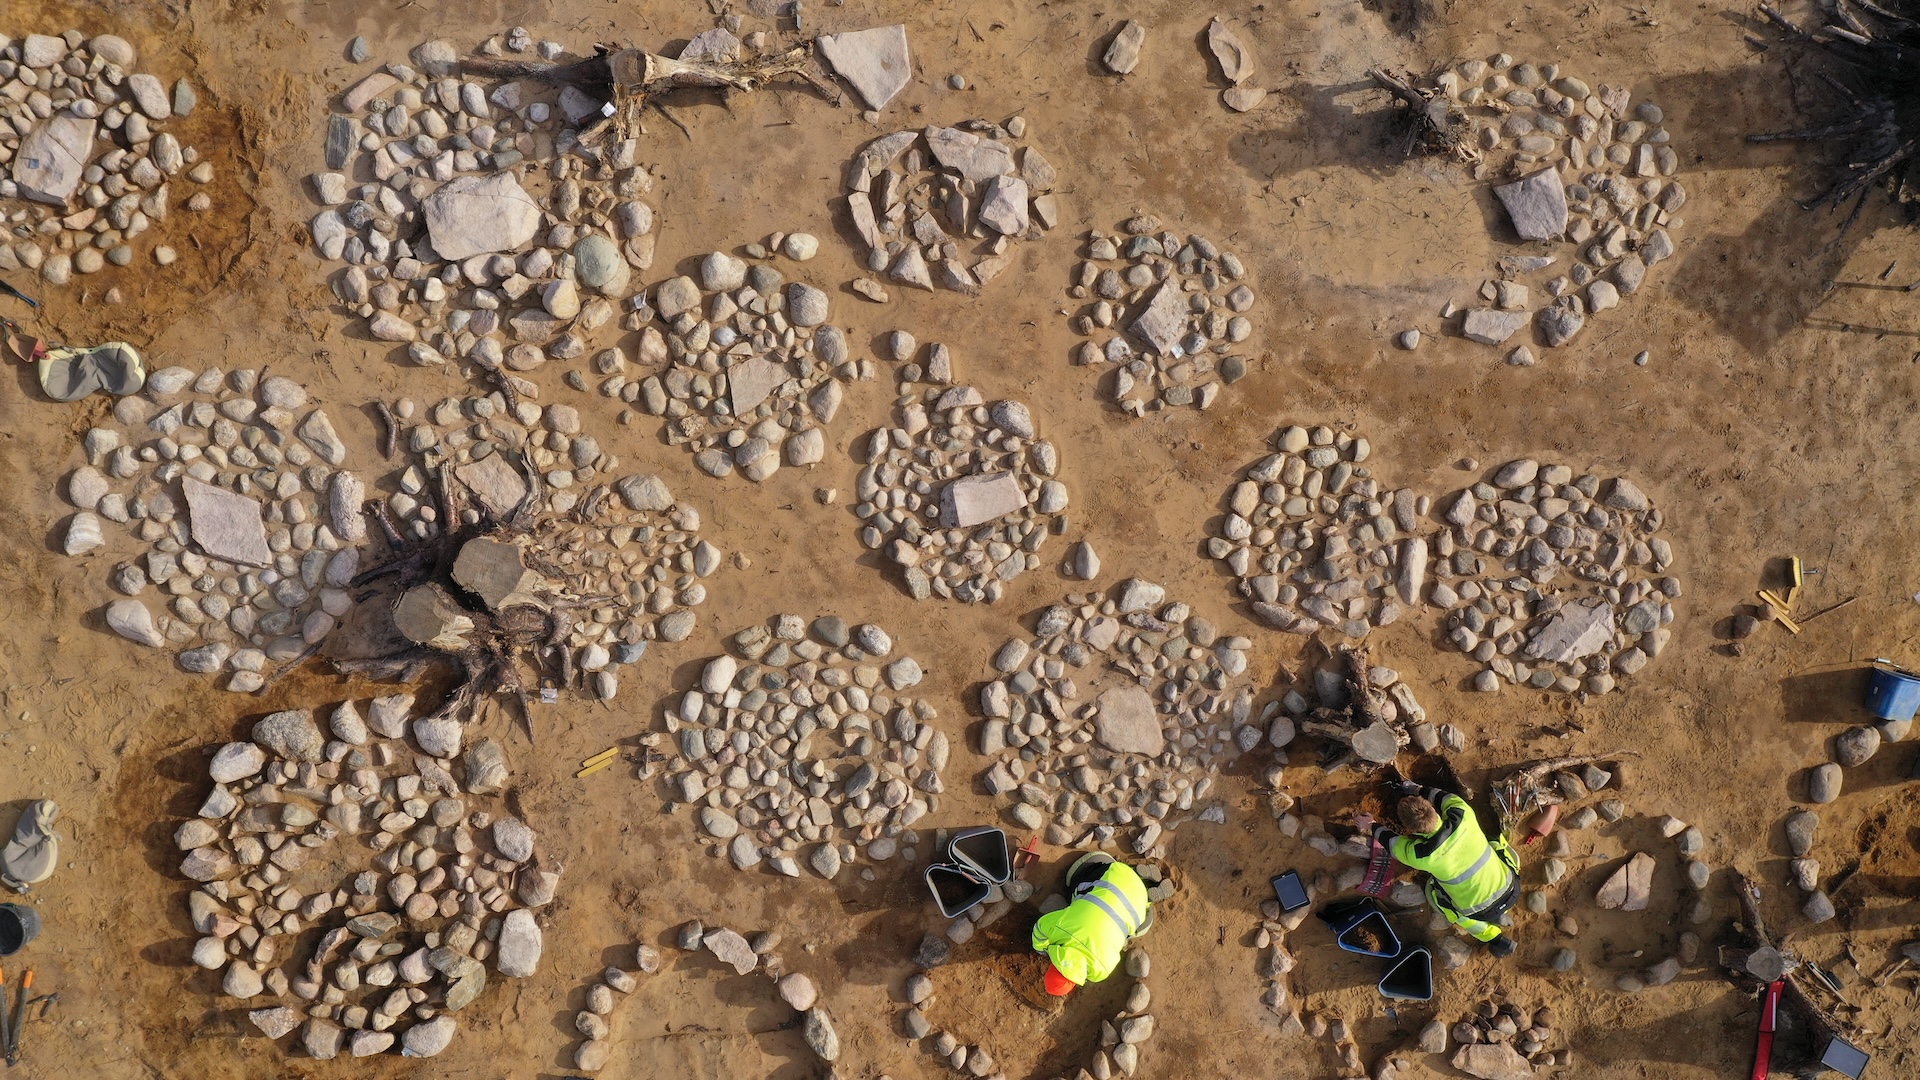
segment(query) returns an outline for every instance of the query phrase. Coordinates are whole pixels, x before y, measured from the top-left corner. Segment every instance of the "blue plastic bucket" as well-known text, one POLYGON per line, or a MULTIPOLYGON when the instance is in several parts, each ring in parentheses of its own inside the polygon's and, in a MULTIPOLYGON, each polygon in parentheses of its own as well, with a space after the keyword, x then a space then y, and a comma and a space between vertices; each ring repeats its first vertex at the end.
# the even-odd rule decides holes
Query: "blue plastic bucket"
POLYGON ((1920 708, 1920 676, 1886 665, 1877 665, 1873 668, 1865 702, 1866 708, 1880 719, 1896 721, 1912 720, 1920 708))

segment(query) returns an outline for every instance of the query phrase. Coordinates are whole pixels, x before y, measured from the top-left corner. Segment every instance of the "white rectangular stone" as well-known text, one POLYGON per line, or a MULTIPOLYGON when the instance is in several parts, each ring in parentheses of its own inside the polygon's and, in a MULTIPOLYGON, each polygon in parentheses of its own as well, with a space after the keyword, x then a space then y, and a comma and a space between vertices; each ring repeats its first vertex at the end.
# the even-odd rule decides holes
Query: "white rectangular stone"
POLYGON ((182 482, 189 512, 191 538, 208 556, 239 564, 264 567, 272 564, 273 556, 269 547, 259 501, 185 477, 182 482))
POLYGON ((1017 511, 1028 505, 1026 497, 1013 473, 1002 472, 957 478, 946 486, 941 495, 943 525, 950 528, 965 528, 991 521, 1017 511))
POLYGON ((1527 658, 1562 663, 1584 658, 1600 651, 1611 642, 1613 634, 1613 607, 1605 603, 1589 606, 1576 603, 1562 607, 1526 645, 1523 652, 1527 658))

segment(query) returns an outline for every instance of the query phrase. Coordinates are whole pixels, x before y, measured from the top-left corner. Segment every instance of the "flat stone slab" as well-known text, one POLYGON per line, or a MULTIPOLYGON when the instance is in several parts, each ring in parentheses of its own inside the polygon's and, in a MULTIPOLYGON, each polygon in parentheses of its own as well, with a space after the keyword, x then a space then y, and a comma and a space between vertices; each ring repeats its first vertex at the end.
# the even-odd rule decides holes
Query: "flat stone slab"
POLYGON ((23 198, 64 206, 81 183, 95 136, 96 121, 63 115, 51 118, 33 129, 22 142, 13 160, 12 177, 23 198))
POLYGON ((1571 604, 1561 608, 1524 647, 1523 654, 1530 659, 1561 663, 1582 659, 1600 651, 1612 641, 1614 608, 1609 604, 1601 603, 1596 605, 1571 604))
POLYGON ((1506 210, 1516 230, 1523 239, 1544 240, 1557 238, 1565 232, 1568 224, 1568 208, 1563 187, 1556 169, 1549 167, 1513 183, 1496 187, 1494 191, 1506 210))
POLYGON ((730 965, 740 974, 751 973, 758 965, 758 957, 744 937, 733 930, 722 928, 704 934, 703 944, 716 958, 730 965))
POLYGON ((503 519, 510 515, 530 493, 524 474, 497 453, 476 462, 471 462, 454 470, 456 478, 470 489, 490 515, 497 519, 503 519))
POLYGON ((1633 911, 1644 910, 1649 904, 1652 878, 1656 863, 1652 856, 1643 852, 1636 854, 1625 864, 1614 871, 1596 893, 1596 904, 1603 909, 1633 911))
POLYGON ((1028 186, 1022 179, 1009 176, 996 176, 983 187, 979 219, 982 224, 1003 235, 1016 236, 1026 231, 1029 221, 1028 186))
POLYGON ((1462 324, 1462 334, 1469 339, 1483 344, 1494 345, 1502 344, 1527 325, 1532 317, 1528 311, 1508 311, 1492 309, 1473 309, 1466 312, 1462 324))
POLYGON ((1165 738, 1151 695, 1143 688, 1136 686, 1110 688, 1099 696, 1094 720, 1096 740, 1103 746, 1115 752, 1156 756, 1165 749, 1165 738))
POLYGON ((1163 355, 1169 354, 1185 332, 1188 302, 1176 279, 1171 278, 1160 286, 1141 313, 1130 326, 1130 331, 1163 355))
POLYGON ((542 580, 540 575, 525 566, 521 547, 511 543, 483 537, 470 540, 463 545, 452 569, 452 580, 480 597, 490 609, 497 611, 506 606, 509 598, 517 595, 527 601, 533 600, 532 592, 542 580))
POLYGON ((846 33, 821 35, 816 40, 820 53, 837 74, 848 81, 872 110, 883 109, 911 81, 912 71, 906 31, 903 23, 846 33))
POLYGON ((421 201, 433 248, 443 260, 461 260, 477 254, 515 250, 530 242, 541 224, 542 210, 509 171, 489 177, 463 177, 455 179, 421 201))
POLYGON ((966 528, 992 521, 1028 506, 1026 497, 1013 473, 1001 472, 957 478, 946 486, 941 495, 941 519, 946 528, 966 528))
POLYGON ((263 521, 261 504, 257 500, 185 477, 182 482, 188 506, 191 536, 194 542, 209 556, 238 564, 263 567, 273 564, 273 554, 269 547, 263 521))
POLYGON ((1507 1043, 1477 1044, 1461 1047, 1451 1059, 1453 1068, 1481 1080, 1531 1080, 1536 1074, 1530 1062, 1507 1043))
POLYGON ((1013 172, 1011 148, 999 141, 954 128, 928 127, 924 133, 934 157, 943 167, 957 171, 966 179, 982 182, 1013 172))
POLYGON ((761 357, 754 357, 727 369, 732 414, 737 417, 744 416, 768 398, 777 387, 790 377, 786 366, 761 357))

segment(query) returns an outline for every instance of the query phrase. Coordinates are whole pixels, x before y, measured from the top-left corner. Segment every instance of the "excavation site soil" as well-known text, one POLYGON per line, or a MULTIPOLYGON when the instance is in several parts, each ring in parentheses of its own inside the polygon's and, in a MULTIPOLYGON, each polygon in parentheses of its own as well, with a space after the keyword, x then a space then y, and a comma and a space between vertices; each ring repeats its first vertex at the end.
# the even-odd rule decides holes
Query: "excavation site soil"
POLYGON ((1774 953, 1786 956, 1776 1073, 1807 1066, 1838 1036, 1887 1078, 1919 1069, 1920 738, 1863 703, 1920 661, 1920 438, 1920 234, 1885 189, 1813 211, 1847 145, 1747 138, 1833 122, 1832 60, 1755 9, 1663 3, 1497 7, 1430 0, 1193 5, 973 0, 0 4, 8 156, 27 157, 50 123, 104 125, 65 206, 7 191, 0 263, 0 314, 49 344, 137 349, 146 389, 56 401, 12 354, 0 383, 0 537, 0 831, 53 799, 58 865, 22 896, 40 929, 3 967, 11 1006, 30 967, 20 1077, 1400 1077, 1748 1077, 1774 953), (1400 775, 1455 783, 1489 831, 1510 826, 1520 875, 1504 959, 1442 922, 1405 866, 1355 933, 1315 915, 1356 896, 1370 856, 1356 813, 1392 823, 1400 775), (1031 938, 1091 849, 1139 868, 1153 917, 1107 979, 1052 997, 1031 938), (656 77, 664 57, 753 79, 571 85, 530 69, 592 60, 597 46, 656 77), (954 832, 991 824, 1007 836, 1008 876, 963 864, 954 832), (1432 994, 1382 995, 1390 963, 1425 948, 1432 994), (926 884, 934 863, 980 902, 943 916, 926 884), (1311 903, 1283 912, 1272 879, 1292 869, 1311 903))

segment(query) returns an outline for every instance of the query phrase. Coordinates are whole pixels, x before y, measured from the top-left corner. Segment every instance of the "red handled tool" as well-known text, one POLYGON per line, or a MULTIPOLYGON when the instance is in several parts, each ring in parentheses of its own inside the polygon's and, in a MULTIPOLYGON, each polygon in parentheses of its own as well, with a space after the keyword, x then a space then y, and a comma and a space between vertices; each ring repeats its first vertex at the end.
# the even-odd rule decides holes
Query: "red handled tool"
POLYGON ((1784 987, 1784 980, 1777 980, 1769 984, 1761 1008, 1755 1062, 1751 1075, 1752 1080, 1768 1080, 1776 1025, 1778 1004, 1784 987))

